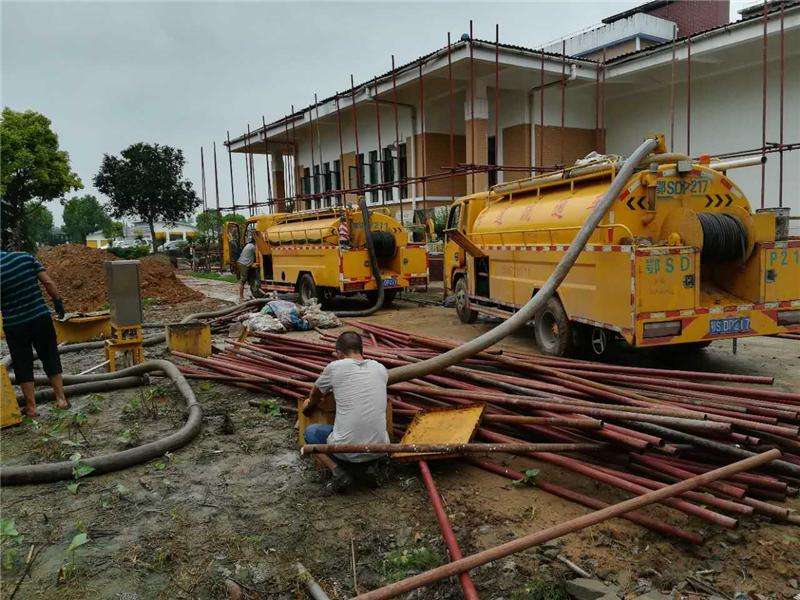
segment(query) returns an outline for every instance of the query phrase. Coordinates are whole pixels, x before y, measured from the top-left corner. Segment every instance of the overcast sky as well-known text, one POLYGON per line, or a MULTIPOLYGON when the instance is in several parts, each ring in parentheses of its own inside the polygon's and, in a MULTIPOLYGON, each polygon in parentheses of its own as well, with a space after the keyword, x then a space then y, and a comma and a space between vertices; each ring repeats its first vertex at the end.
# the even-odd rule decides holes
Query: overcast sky
MULTIPOLYGON (((391 53, 400 65, 444 45, 449 30, 456 40, 474 19, 476 36, 493 40, 495 23, 499 23, 501 41, 533 47, 600 22, 601 18, 641 3, 627 0, 614 2, 535 2, 510 4, 495 2, 311 2, 2 2, 2 104, 17 110, 33 109, 48 116, 85 187, 80 193, 96 193, 91 184, 104 152, 116 154, 130 144, 142 141, 171 145, 183 149, 187 162, 185 174, 200 191, 200 146, 205 146, 209 197, 213 198, 213 180, 209 176, 211 142, 216 139, 220 161, 227 160, 221 143, 228 128, 232 136, 260 123, 263 114, 268 122, 287 113, 292 102, 298 108, 312 103, 315 91, 321 98, 348 87, 350 72, 358 82, 389 70, 391 53)), ((222 205, 230 203, 227 171, 219 170, 222 205)), ((238 158, 237 198, 245 197, 243 159, 238 158)), ((61 205, 56 201, 49 204, 57 224, 61 224, 61 205)), ((731 13, 751 2, 733 0, 731 13)))

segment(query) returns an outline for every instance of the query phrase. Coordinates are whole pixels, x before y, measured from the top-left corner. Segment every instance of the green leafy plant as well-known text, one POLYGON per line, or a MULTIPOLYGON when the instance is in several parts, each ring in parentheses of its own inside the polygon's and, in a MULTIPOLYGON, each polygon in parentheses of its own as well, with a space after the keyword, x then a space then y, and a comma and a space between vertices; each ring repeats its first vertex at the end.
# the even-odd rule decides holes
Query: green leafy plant
POLYGON ((237 280, 235 275, 231 274, 223 274, 215 272, 209 271, 193 271, 188 274, 193 277, 198 278, 221 281, 225 281, 231 283, 236 283, 237 280))
POLYGON ((82 457, 80 453, 76 452, 69 457, 73 465, 72 471, 73 475, 73 481, 67 485, 67 490, 74 494, 77 494, 80 484, 79 480, 95 471, 95 468, 80 461, 82 457))
POLYGON ((138 445, 140 439, 141 427, 138 421, 130 427, 122 431, 118 437, 118 441, 127 447, 132 447, 138 445))
POLYGON ((60 581, 66 581, 72 578, 75 574, 77 570, 76 554, 76 550, 91 541, 86 532, 80 532, 75 535, 66 550, 65 561, 60 568, 58 577, 60 581))
POLYGON ((264 413, 272 417, 276 417, 280 416, 281 412, 281 407, 275 400, 271 399, 265 399, 260 401, 259 405, 259 409, 264 413))
POLYGON ((0 561, 4 570, 9 570, 14 568, 18 555, 17 546, 22 542, 22 536, 16 528, 15 523, 13 519, 0 518, 0 545, 2 545, 2 560, 0 561))
POLYGON ((559 580, 550 580, 536 579, 527 583, 520 589, 513 592, 511 596, 511 600, 568 600, 569 596, 565 589, 564 582, 559 580))
POLYGON ((524 473, 522 478, 514 481, 513 483, 516 485, 535 485, 536 479, 540 472, 538 469, 527 469, 524 473))
POLYGON ((382 570, 385 577, 393 582, 407 577, 413 574, 427 570, 441 564, 441 558, 430 548, 424 545, 410 548, 400 548, 390 551, 384 558, 382 564, 382 570))

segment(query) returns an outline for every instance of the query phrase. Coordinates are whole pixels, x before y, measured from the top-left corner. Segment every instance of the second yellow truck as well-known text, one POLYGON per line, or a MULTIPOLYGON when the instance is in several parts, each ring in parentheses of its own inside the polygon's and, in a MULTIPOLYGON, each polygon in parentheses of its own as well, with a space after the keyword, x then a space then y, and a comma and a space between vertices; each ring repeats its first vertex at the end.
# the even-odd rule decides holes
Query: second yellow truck
MULTIPOLYGON (((336 296, 363 293, 372 299, 377 293, 377 285, 371 271, 365 240, 362 214, 357 208, 336 207, 322 210, 257 215, 249 218, 243 227, 234 222, 226 222, 222 239, 223 264, 233 265, 244 242, 252 238, 256 246, 256 274, 249 283, 254 297, 269 291, 297 292, 303 303, 316 299, 324 303, 336 296)), ((410 287, 425 287, 428 282, 427 252, 424 245, 411 242, 407 231, 402 224, 381 209, 370 210, 370 224, 385 293, 385 303, 389 304, 400 290, 410 287)))

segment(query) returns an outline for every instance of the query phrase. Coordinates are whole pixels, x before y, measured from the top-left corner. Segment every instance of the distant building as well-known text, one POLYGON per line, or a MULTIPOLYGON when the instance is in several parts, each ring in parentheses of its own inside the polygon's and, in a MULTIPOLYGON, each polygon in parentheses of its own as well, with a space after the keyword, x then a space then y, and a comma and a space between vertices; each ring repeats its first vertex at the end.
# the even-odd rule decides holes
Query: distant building
MULTIPOLYGON (((198 235, 198 229, 186 221, 180 221, 170 224, 159 221, 154 224, 157 245, 174 240, 190 240, 198 235)), ((137 222, 130 225, 124 225, 123 230, 123 240, 143 239, 150 242, 151 238, 149 225, 145 222, 137 222)), ((107 248, 112 240, 105 237, 102 231, 97 230, 86 237, 86 246, 94 248, 107 248)))

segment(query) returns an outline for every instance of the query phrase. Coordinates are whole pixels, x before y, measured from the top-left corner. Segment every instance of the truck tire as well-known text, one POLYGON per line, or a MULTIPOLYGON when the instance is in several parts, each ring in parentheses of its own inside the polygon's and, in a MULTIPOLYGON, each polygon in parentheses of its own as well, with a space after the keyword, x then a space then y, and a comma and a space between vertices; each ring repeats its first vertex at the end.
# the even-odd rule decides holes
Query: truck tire
POLYGON ((314 300, 315 300, 321 304, 317 287, 313 279, 312 275, 308 273, 304 273, 297 282, 297 292, 299 296, 299 302, 302 304, 306 304, 314 300))
POLYGON ((471 304, 469 299, 467 283, 465 277, 460 277, 456 282, 455 286, 456 310, 459 317, 462 323, 469 324, 474 323, 477 319, 479 313, 471 308, 471 304))
POLYGON ((572 350, 572 328, 567 314, 560 300, 555 296, 550 298, 544 306, 536 315, 534 322, 534 330, 535 338, 538 348, 543 354, 551 356, 564 356, 572 350))
MULTIPOLYGON (((398 291, 397 289, 392 289, 390 290, 384 290, 384 300, 383 305, 386 306, 391 305, 397 295, 398 291)), ((372 305, 377 301, 378 295, 377 291, 372 290, 365 293, 368 300, 372 305)))

